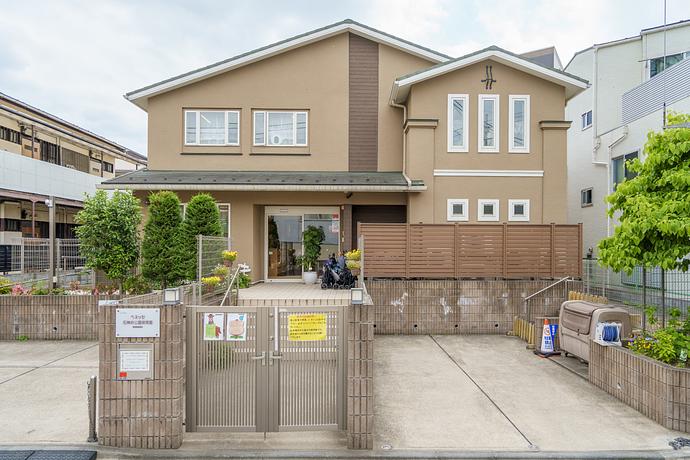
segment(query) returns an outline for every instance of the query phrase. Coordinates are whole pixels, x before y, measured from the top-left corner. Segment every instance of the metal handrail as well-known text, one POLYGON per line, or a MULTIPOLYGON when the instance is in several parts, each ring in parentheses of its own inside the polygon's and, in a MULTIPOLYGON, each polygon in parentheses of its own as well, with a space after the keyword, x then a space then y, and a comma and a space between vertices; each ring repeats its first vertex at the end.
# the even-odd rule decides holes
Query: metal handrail
POLYGON ((527 320, 529 323, 532 319, 531 310, 531 304, 529 304, 529 300, 542 293, 547 291, 564 282, 571 281, 574 279, 570 276, 566 276, 538 291, 524 298, 524 302, 527 307, 527 320))
MULTIPOLYGON (((228 296, 232 289, 233 283, 239 283, 239 279, 238 277, 240 270, 240 264, 238 264, 238 266, 235 271, 229 283, 228 287, 222 300, 219 306, 223 306, 228 296)), ((239 290, 239 286, 238 284, 238 288, 239 290)))

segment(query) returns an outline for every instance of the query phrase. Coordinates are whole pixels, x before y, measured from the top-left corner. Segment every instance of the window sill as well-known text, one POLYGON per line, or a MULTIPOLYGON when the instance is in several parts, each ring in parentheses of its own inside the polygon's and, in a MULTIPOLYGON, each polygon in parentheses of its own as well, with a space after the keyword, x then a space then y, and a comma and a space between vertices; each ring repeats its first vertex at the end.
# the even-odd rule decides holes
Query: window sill
POLYGON ((253 156, 311 156, 311 153, 288 152, 252 152, 248 155, 253 156))
POLYGON ((586 208, 593 207, 593 203, 588 203, 590 204, 581 204, 581 208, 586 208))
POLYGON ((181 152, 180 155, 187 156, 241 156, 244 155, 240 152, 181 152))

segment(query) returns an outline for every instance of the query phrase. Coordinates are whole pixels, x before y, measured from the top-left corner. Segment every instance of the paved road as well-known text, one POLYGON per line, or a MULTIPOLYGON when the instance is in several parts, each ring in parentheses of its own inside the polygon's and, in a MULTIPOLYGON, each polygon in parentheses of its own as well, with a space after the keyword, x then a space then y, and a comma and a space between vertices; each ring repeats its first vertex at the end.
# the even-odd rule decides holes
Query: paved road
POLYGON ((25 342, 0 342, 0 443, 64 442, 69 443, 84 442, 88 435, 88 419, 86 385, 89 376, 97 374, 98 343, 79 341, 29 341, 25 342))
POLYGON ((375 449, 387 445, 395 449, 441 449, 527 451, 672 450, 667 443, 673 438, 686 435, 668 430, 643 416, 636 411, 591 385, 581 377, 549 360, 540 358, 525 350, 524 343, 515 338, 500 336, 377 336, 375 343, 375 449))

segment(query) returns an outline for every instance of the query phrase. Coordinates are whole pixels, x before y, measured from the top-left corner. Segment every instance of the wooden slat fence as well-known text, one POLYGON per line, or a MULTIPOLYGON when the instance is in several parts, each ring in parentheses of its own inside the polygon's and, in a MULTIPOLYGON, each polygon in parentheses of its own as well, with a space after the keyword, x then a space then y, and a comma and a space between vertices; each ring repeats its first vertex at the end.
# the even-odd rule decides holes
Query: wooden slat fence
POLYGON ((359 223, 358 234, 364 238, 364 254, 367 277, 410 278, 438 279, 443 278, 502 278, 506 279, 580 277, 582 272, 582 225, 555 224, 385 224, 359 223))

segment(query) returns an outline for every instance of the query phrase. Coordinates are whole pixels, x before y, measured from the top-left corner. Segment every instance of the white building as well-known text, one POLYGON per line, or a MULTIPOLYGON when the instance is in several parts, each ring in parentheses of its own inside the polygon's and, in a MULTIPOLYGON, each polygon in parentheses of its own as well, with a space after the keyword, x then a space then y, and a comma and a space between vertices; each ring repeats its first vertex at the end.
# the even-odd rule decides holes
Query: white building
POLYGON ((598 241, 612 233, 616 222, 607 216, 607 204, 605 199, 626 176, 631 177, 624 161, 637 157, 644 159, 644 146, 648 131, 663 129, 663 107, 678 112, 690 112, 690 19, 673 24, 642 30, 639 35, 592 46, 576 53, 564 71, 589 80, 591 87, 568 101, 565 118, 574 122, 568 132, 568 218, 571 223, 583 223, 583 247, 586 255, 591 251, 596 258, 598 241), (664 48, 666 52, 666 69, 664 72, 664 48))

